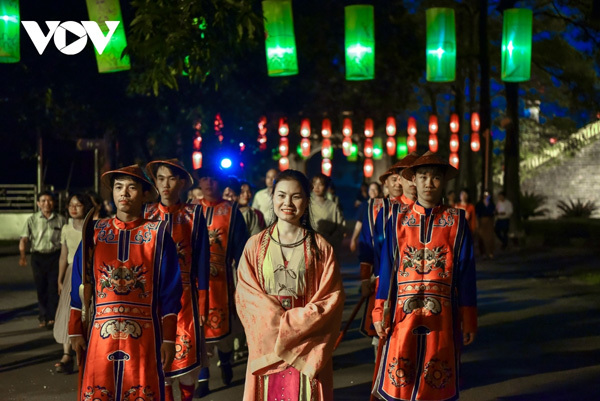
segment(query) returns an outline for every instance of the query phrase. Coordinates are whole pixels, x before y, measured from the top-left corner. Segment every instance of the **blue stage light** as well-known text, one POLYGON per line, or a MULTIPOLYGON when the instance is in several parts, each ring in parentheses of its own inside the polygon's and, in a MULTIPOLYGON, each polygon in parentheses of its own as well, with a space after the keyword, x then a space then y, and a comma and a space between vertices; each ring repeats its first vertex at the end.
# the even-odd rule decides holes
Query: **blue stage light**
POLYGON ((221 167, 225 169, 227 169, 231 167, 232 166, 232 162, 231 159, 227 158, 223 158, 220 163, 221 167))

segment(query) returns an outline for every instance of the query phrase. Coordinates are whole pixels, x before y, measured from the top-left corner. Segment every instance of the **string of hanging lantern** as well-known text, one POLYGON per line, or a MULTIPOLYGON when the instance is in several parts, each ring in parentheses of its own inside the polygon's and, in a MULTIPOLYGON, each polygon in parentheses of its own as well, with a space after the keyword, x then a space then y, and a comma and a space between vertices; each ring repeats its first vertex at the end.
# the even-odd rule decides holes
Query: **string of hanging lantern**
POLYGON ((289 157, 288 159, 289 151, 289 141, 288 137, 289 131, 289 126, 287 122, 287 119, 282 117, 279 121, 279 126, 278 131, 280 136, 279 149, 280 156, 279 163, 279 167, 280 171, 286 171, 289 167, 289 157))
POLYGON ((203 159, 201 151, 202 140, 201 133, 201 121, 199 120, 194 123, 193 127, 195 132, 193 143, 193 148, 192 159, 193 169, 196 170, 201 168, 203 159))

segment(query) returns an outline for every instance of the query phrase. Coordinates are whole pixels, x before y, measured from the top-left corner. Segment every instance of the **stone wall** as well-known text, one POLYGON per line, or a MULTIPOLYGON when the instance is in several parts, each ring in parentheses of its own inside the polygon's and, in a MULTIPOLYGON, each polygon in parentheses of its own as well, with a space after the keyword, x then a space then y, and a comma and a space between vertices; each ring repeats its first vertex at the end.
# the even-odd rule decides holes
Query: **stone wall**
MULTIPOLYGON (((537 171, 521 183, 521 192, 531 192, 547 196, 547 202, 545 206, 551 212, 547 217, 556 218, 560 216, 561 210, 556 207, 557 202, 561 200, 571 200, 594 201, 600 209, 600 139, 576 151, 573 155, 564 155, 557 161, 553 161, 551 166, 542 165, 536 169, 537 171)), ((600 217, 600 210, 597 210, 591 217, 600 217)))

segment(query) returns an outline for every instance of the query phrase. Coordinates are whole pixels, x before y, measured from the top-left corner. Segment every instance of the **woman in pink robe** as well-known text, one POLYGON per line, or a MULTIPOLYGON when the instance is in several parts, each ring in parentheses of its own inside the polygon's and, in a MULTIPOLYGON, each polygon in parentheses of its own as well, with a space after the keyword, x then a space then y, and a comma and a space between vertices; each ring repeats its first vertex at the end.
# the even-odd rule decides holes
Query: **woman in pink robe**
POLYGON ((287 170, 279 174, 274 184, 273 203, 276 220, 272 225, 249 239, 238 267, 238 282, 236 292, 237 311, 246 331, 249 353, 244 395, 245 401, 259 401, 277 399, 304 401, 324 401, 333 400, 333 379, 332 356, 335 341, 340 328, 344 301, 344 293, 338 264, 330 244, 311 228, 309 220, 309 205, 310 183, 302 173, 294 170, 287 170))

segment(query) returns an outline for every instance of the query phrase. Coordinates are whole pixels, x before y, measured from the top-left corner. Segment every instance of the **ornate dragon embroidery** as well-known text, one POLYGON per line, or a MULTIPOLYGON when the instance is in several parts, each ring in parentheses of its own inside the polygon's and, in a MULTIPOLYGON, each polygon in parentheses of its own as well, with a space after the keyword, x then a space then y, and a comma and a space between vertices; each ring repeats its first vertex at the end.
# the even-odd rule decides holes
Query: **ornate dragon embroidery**
POLYGON ((147 297, 148 294, 145 291, 146 283, 145 272, 142 265, 138 265, 131 268, 124 265, 116 268, 110 265, 103 263, 100 269, 101 276, 99 280, 100 284, 100 291, 97 296, 100 298, 105 298, 106 296, 104 289, 112 290, 118 295, 128 295, 133 290, 138 289, 142 290, 138 297, 147 297))
POLYGON ((421 274, 427 274, 435 270, 441 270, 439 277, 447 277, 449 273, 445 271, 446 267, 446 257, 448 251, 442 246, 431 248, 422 248, 420 249, 409 245, 403 250, 402 269, 399 273, 402 277, 407 277, 410 273, 406 271, 411 269, 421 274))
POLYGON ((396 387, 405 387, 413 383, 415 376, 415 370, 414 366, 408 359, 402 358, 398 359, 394 357, 388 367, 387 371, 388 377, 392 383, 396 387))

